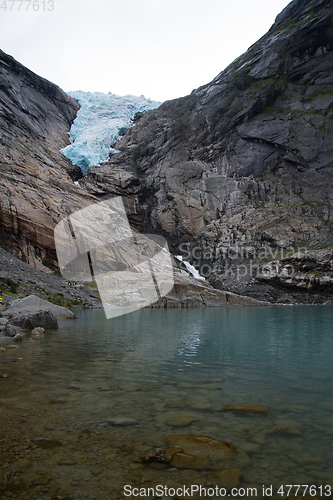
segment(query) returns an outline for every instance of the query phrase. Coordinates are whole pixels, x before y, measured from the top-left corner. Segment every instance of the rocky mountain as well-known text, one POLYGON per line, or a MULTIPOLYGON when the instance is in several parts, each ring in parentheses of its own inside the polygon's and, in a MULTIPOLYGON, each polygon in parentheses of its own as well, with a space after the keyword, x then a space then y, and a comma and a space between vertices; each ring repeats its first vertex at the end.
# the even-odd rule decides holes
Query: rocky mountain
POLYGON ((0 51, 0 166, 1 170, 0 185, 0 239, 2 243, 13 250, 17 255, 36 267, 42 267, 42 262, 57 266, 53 232, 54 226, 65 216, 82 207, 95 201, 94 197, 77 187, 73 181, 81 175, 81 171, 62 155, 60 150, 69 144, 68 132, 79 108, 79 104, 58 87, 33 73, 6 54, 0 51))
POLYGON ((79 182, 85 190, 98 197, 112 194, 122 195, 126 200, 132 223, 141 230, 160 233, 171 242, 174 252, 181 254, 206 276, 215 287, 275 302, 331 302, 333 287, 332 261, 333 149, 333 26, 332 21, 333 5, 330 0, 293 0, 276 19, 269 32, 208 84, 196 89, 188 96, 167 102, 144 115, 135 127, 131 128, 115 146, 120 152, 103 165, 91 168, 79 182))
MULTIPOLYGON (((54 237, 54 228, 62 219, 76 211, 97 202, 97 198, 89 194, 74 182, 82 175, 80 168, 74 165, 59 151, 69 144, 69 132, 80 105, 58 87, 33 73, 8 55, 0 51, 0 242, 4 248, 0 250, 0 284, 5 303, 9 303, 14 296, 23 296, 32 293, 44 299, 88 307, 101 307, 96 287, 91 284, 89 289, 79 285, 72 285, 52 274, 48 266, 58 268, 54 237), (9 250, 25 261, 20 264, 14 256, 4 250, 9 250)), ((188 307, 202 305, 220 305, 224 303, 258 305, 254 300, 214 290, 210 284, 199 282, 186 272, 186 267, 174 258, 175 276, 175 286, 173 292, 158 307, 188 307)), ((138 98, 139 105, 152 105, 138 98)))
MULTIPOLYGON (((0 181, 0 239, 20 256, 36 266, 43 262, 56 265, 53 230, 61 218, 84 206, 114 195, 122 195, 133 229, 164 235, 174 253, 195 266, 214 288, 272 302, 332 303, 333 280, 332 267, 332 225, 333 181, 332 177, 333 129, 333 6, 330 0, 293 0, 276 19, 268 33, 210 82, 185 97, 167 102, 143 115, 114 146, 119 152, 102 165, 90 168, 79 180, 80 188, 72 182, 82 175, 59 151, 68 144, 68 133, 79 105, 59 88, 35 75, 4 53, 0 53, 0 154, 2 175, 0 181)), ((184 306, 183 291, 179 296, 175 298, 184 306)))

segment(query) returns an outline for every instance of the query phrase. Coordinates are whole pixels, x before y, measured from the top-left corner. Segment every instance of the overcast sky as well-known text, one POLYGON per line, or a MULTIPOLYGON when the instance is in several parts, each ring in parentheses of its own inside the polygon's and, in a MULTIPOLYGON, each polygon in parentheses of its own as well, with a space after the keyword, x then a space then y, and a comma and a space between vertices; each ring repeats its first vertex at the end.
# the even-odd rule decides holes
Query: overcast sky
POLYGON ((33 71, 55 83, 67 91, 77 90, 110 92, 120 95, 142 95, 161 101, 182 96, 213 79, 217 74, 255 42, 270 28, 276 16, 290 1, 284 0, 31 0, 0 0, 0 48, 33 71))

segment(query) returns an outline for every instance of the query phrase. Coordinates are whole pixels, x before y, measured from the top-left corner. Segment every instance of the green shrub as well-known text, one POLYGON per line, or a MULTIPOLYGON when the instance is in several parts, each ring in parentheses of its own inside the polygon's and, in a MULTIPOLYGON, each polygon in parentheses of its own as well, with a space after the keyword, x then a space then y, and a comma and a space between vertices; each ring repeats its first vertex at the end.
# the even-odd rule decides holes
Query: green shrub
POLYGON ((9 288, 10 293, 16 294, 19 285, 9 278, 9 279, 6 280, 6 284, 9 288))

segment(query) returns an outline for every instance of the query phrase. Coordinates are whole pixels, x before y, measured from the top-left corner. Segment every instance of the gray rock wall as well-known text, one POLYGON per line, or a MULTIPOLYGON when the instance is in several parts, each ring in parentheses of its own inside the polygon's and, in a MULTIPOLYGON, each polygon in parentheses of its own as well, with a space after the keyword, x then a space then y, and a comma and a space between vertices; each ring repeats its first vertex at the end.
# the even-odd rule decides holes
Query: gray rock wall
MULTIPOLYGON (((115 147, 120 151, 105 164, 91 169, 80 182, 89 192, 97 196, 114 194, 126 197, 132 223, 138 228, 164 235, 172 245, 175 253, 180 253, 180 244, 188 243, 191 250, 190 260, 198 269, 207 264, 212 270, 217 263, 225 268, 236 262, 224 259, 195 258, 193 254, 204 248, 212 254, 221 253, 228 248, 245 248, 256 257, 263 248, 269 254, 297 252, 299 248, 311 251, 331 248, 333 244, 332 223, 333 181, 332 175, 333 141, 333 45, 332 2, 295 0, 278 17, 269 32, 208 84, 193 91, 189 96, 164 103, 158 109, 146 113, 115 147)), ((268 287, 251 274, 241 280, 215 274, 209 276, 214 286, 256 296, 265 300, 277 301, 274 286, 268 287)), ((247 266, 266 263, 266 259, 257 257, 246 260, 240 257, 237 262, 247 266)), ((330 299, 323 288, 323 302, 330 299)), ((278 286, 284 287, 280 279, 278 286)))
POLYGON ((53 233, 53 228, 60 219, 86 204, 93 203, 95 199, 73 184, 73 180, 80 176, 80 169, 74 166, 59 151, 69 143, 68 132, 79 108, 79 104, 57 86, 33 73, 4 52, 0 51, 0 165, 1 169, 0 186, 0 241, 13 250, 21 258, 37 267, 42 267, 42 261, 57 267, 53 233))

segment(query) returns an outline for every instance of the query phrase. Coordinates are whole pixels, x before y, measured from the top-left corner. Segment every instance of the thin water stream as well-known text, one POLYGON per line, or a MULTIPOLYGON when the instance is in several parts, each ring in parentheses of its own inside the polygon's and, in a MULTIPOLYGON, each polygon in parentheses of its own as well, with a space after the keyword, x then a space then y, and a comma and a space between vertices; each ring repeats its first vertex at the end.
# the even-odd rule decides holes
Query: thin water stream
POLYGON ((278 494, 280 485, 313 485, 312 493, 328 498, 333 479, 333 362, 333 307, 329 306, 168 310, 147 309, 106 321, 103 311, 79 311, 77 320, 61 321, 58 332, 25 340, 18 349, 6 349, 0 356, 0 496, 2 500, 81 499, 111 500, 125 498, 124 485, 139 489, 163 485, 173 488, 193 485, 214 486, 213 472, 219 465, 212 460, 209 467, 177 467, 167 464, 142 462, 142 458, 155 448, 167 448, 170 435, 204 435, 233 444, 246 455, 239 484, 241 488, 257 487, 257 497, 262 497, 262 485, 272 486, 273 498, 286 498, 288 489, 278 494), (256 413, 225 411, 224 406, 238 403, 250 403, 269 406, 270 412, 256 413), (115 418, 134 425, 111 425, 107 420, 115 418))

